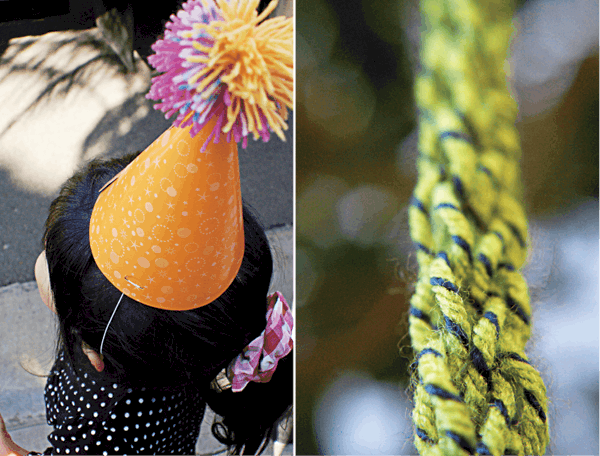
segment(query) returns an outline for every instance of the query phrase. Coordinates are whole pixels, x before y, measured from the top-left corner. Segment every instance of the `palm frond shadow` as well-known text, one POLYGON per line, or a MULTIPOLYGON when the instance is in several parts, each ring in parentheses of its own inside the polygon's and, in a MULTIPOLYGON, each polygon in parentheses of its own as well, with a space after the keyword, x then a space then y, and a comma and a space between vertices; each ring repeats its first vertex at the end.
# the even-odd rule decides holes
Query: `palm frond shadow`
MULTIPOLYGON (((44 51, 27 63, 21 63, 16 60, 18 56, 35 45, 41 43, 42 37, 29 37, 13 40, 0 58, 0 73, 6 73, 0 80, 1 85, 7 78, 32 73, 48 83, 31 102, 0 131, 0 137, 6 134, 9 129, 43 102, 51 102, 59 98, 64 98, 75 88, 91 87, 87 84, 94 73, 91 69, 94 63, 101 61, 121 73, 126 73, 126 69, 119 58, 109 46, 101 40, 100 35, 92 29, 80 32, 73 32, 76 36, 68 36, 49 43, 45 43, 44 51), (52 64, 48 63, 52 56, 63 50, 66 58, 60 60, 60 66, 68 70, 63 70, 52 64), (90 58, 73 67, 73 62, 81 59, 81 53, 89 54, 90 58), (65 47, 72 47, 74 52, 69 52, 65 47), (8 70, 2 71, 2 67, 8 67, 8 70)), ((23 86, 23 91, 32 90, 27 86, 23 86)))
POLYGON ((164 131, 171 126, 173 119, 166 119, 162 113, 153 109, 152 102, 148 100, 139 92, 131 96, 123 103, 117 107, 106 112, 106 113, 86 138, 83 144, 81 160, 88 160, 97 155, 97 150, 101 149, 103 158, 115 158, 125 154, 143 150, 149 145, 164 131), (129 128, 122 128, 124 122, 128 124, 129 128))

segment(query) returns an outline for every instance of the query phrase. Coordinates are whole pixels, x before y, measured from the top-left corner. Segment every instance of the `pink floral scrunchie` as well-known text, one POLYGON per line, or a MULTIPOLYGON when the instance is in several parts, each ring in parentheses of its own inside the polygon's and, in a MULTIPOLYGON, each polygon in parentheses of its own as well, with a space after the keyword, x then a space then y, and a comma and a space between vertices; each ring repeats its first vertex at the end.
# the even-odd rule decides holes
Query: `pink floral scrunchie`
POLYGON ((290 353, 293 347, 292 333, 293 327, 293 318, 292 313, 283 295, 278 291, 268 297, 267 322, 266 328, 260 336, 253 340, 231 364, 232 380, 232 392, 241 392, 250 381, 262 383, 270 381, 280 359, 290 353))

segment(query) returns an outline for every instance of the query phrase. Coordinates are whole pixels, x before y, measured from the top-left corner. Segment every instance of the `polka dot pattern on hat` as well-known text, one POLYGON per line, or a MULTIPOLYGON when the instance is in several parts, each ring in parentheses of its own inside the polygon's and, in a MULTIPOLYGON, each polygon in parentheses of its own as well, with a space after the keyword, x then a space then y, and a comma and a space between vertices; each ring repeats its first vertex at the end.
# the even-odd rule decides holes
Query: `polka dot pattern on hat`
POLYGON ((244 250, 243 220, 237 145, 223 141, 216 144, 211 143, 204 153, 200 152, 204 132, 193 138, 189 134, 189 128, 181 129, 172 126, 125 168, 99 195, 91 215, 89 235, 92 253, 98 266, 106 278, 117 288, 132 299, 150 306, 172 310, 189 310, 209 303, 221 295, 234 279, 240 267, 244 250))
POLYGON ((127 388, 116 383, 100 379, 100 375, 93 377, 87 373, 80 377, 61 355, 53 367, 45 389, 46 414, 48 424, 54 427, 54 431, 47 437, 52 446, 44 454, 194 454, 195 447, 204 413, 205 404, 198 392, 190 393, 176 392, 151 388, 127 388))

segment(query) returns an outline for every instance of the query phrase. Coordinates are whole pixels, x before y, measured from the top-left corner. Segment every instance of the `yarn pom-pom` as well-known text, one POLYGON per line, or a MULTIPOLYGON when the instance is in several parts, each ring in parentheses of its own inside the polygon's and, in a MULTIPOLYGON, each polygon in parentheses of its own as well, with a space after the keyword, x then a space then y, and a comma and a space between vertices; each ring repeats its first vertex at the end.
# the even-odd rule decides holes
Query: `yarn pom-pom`
POLYGON ((287 109, 293 107, 293 23, 291 18, 279 17, 265 20, 278 3, 273 0, 259 16, 256 9, 260 0, 188 0, 176 16, 172 15, 166 26, 164 38, 151 46, 155 53, 149 57, 149 62, 162 74, 154 78, 147 98, 162 101, 154 106, 170 117, 178 112, 175 125, 181 127, 192 125, 190 133, 194 137, 211 118, 218 119, 207 141, 219 142, 219 131, 226 133, 228 141, 234 140, 246 147, 248 135, 268 141, 272 131, 285 141, 283 130, 287 130, 287 109))

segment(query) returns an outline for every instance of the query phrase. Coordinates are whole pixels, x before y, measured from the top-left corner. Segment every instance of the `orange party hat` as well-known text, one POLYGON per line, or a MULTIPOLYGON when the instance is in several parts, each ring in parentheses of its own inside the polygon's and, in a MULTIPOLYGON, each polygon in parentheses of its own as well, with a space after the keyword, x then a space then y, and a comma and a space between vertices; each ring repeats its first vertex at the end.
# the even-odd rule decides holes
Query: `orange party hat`
POLYGON ((222 294, 233 281, 240 267, 244 252, 243 222, 237 146, 224 140, 201 151, 212 126, 203 129, 193 138, 189 132, 191 127, 181 128, 173 126, 166 131, 111 181, 102 190, 95 204, 90 221, 90 246, 97 265, 108 280, 123 293, 133 299, 149 306, 172 310, 188 310, 208 304, 222 294))
POLYGON ((268 141, 272 132, 285 140, 287 109, 292 107, 293 89, 293 22, 291 18, 267 18, 278 2, 273 0, 261 14, 256 12, 260 0, 188 0, 166 25, 164 39, 158 40, 152 47, 156 53, 148 61, 162 74, 154 78, 148 98, 162 101, 155 106, 169 116, 178 113, 174 124, 101 190, 90 219, 90 246, 97 265, 109 281, 124 294, 143 304, 169 310, 188 310, 208 304, 221 295, 233 281, 240 267, 244 252, 243 217, 236 141, 245 147, 249 135, 268 141))

